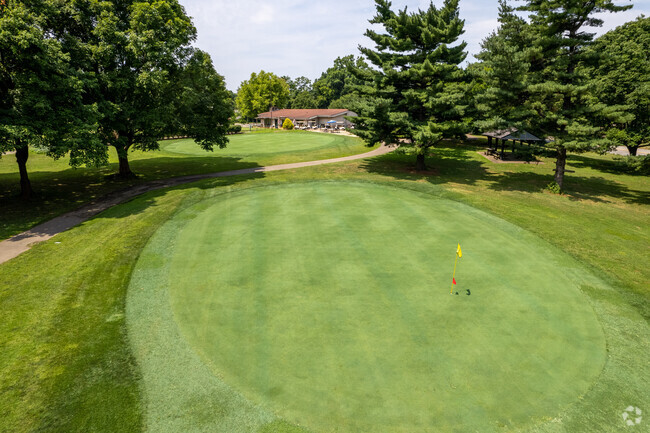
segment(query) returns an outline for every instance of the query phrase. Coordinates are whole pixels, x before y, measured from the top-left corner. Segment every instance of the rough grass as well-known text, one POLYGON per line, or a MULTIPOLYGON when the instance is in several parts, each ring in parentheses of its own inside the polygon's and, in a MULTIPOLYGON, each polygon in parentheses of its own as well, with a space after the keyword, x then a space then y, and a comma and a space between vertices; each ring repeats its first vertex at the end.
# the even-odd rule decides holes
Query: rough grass
MULTIPOLYGON (((552 164, 520 165, 491 164, 476 153, 477 147, 448 145, 438 149, 428 161, 434 174, 424 176, 411 171, 412 157, 392 155, 370 160, 266 174, 255 179, 243 178, 211 181, 147 195, 108 212, 0 266, 0 427, 0 431, 141 431, 144 413, 139 390, 140 382, 127 341, 123 319, 126 291, 133 265, 151 235, 177 211, 210 196, 215 191, 272 183, 287 183, 317 179, 355 179, 398 183, 408 188, 463 201, 498 216, 532 232, 573 256, 609 284, 586 284, 582 286, 603 327, 607 343, 607 362, 600 379, 582 399, 536 430, 545 432, 622 431, 621 411, 628 406, 650 407, 647 384, 648 378, 650 279, 649 258, 650 231, 649 178, 618 174, 608 156, 587 155, 572 157, 569 164, 577 173, 568 175, 565 195, 557 196, 544 191, 552 176, 552 164)), ((294 427, 278 420, 260 426, 263 432, 295 432, 294 427)), ((27 227, 34 217, 26 212, 27 227)))

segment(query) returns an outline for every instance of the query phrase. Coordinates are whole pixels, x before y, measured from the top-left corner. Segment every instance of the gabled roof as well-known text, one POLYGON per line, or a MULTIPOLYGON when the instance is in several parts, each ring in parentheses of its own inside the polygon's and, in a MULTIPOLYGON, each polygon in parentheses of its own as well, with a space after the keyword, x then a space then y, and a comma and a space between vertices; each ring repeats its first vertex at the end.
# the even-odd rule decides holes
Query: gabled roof
POLYGON ((545 141, 545 140, 535 136, 532 134, 524 130, 519 131, 517 128, 508 128, 508 129, 486 132, 482 134, 482 135, 499 139, 506 140, 512 140, 535 141, 545 141))
POLYGON ((267 118, 275 118, 284 117, 292 119, 299 119, 303 120, 308 119, 312 119, 318 117, 333 117, 350 112, 346 109, 282 109, 278 110, 271 112, 260 113, 257 117, 262 119, 267 118))

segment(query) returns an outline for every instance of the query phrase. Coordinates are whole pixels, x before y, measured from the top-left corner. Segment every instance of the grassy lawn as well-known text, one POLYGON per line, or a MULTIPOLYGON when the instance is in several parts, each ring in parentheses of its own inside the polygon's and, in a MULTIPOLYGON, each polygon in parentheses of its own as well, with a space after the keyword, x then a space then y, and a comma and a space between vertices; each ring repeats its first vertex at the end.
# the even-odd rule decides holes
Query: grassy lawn
MULTIPOLYGON (((172 242, 184 226, 202 223, 201 230, 241 237, 226 245, 216 243, 212 255, 202 254, 198 244, 195 259, 208 260, 213 269, 228 269, 228 273, 210 276, 237 281, 246 262, 233 264, 241 246, 235 241, 255 239, 256 232, 246 233, 243 221, 265 208, 250 201, 249 190, 284 191, 297 183, 309 186, 314 180, 353 181, 406 190, 398 196, 417 212, 409 213, 398 205, 366 207, 367 213, 342 215, 340 226, 328 227, 341 236, 355 223, 372 236, 345 244, 351 264, 384 263, 391 257, 400 272, 390 276, 385 265, 375 277, 375 290, 395 279, 419 287, 423 282, 419 264, 431 262, 431 279, 437 281, 435 230, 428 226, 428 205, 442 204, 456 210, 474 207, 490 215, 468 209, 462 221, 482 234, 474 240, 488 249, 491 237, 502 243, 507 227, 519 226, 522 235, 508 238, 521 249, 524 242, 541 261, 512 268, 500 284, 511 288, 541 276, 535 270, 555 261, 562 273, 546 270, 543 279, 569 285, 558 305, 548 304, 549 313, 573 306, 581 316, 592 309, 606 343, 605 365, 586 391, 579 392, 579 381, 564 384, 576 398, 549 417, 530 419, 524 427, 541 432, 622 431, 621 413, 627 406, 650 407, 648 354, 650 350, 650 272, 648 268, 650 236, 649 178, 613 173, 610 158, 591 155, 571 157, 566 196, 556 196, 543 191, 553 175, 551 160, 538 165, 493 164, 483 159, 472 145, 448 145, 428 159, 433 171, 428 176, 411 172, 412 156, 390 155, 370 160, 226 179, 217 179, 148 194, 110 210, 0 266, 0 431, 141 431, 153 421, 172 426, 191 418, 183 431, 199 431, 218 418, 224 431, 297 432, 322 426, 321 421, 301 416, 311 400, 327 407, 328 378, 322 379, 323 399, 318 399, 319 388, 303 390, 310 401, 289 403, 282 390, 273 389, 275 373, 290 376, 286 371, 314 368, 314 357, 329 345, 285 359, 269 356, 269 369, 252 369, 253 379, 240 373, 251 359, 242 357, 241 366, 229 359, 234 349, 222 353, 203 341, 190 320, 213 320, 211 310, 193 318, 183 312, 198 298, 183 299, 178 291, 165 298, 155 291, 146 303, 129 298, 128 327, 139 326, 132 318, 140 318, 159 329, 147 346, 130 340, 127 328, 127 297, 151 296, 144 283, 159 278, 167 260, 179 260, 172 242), (156 403, 146 399, 151 386, 167 386, 162 373, 180 376, 187 387, 162 395, 156 403), (203 206, 208 220, 187 218, 203 206), (184 345, 155 345, 177 339, 179 326, 184 345), (231 198, 240 202, 247 216, 238 208, 227 209, 231 198), (378 233, 391 241, 369 246, 378 233), (168 413, 169 419, 154 418, 153 409, 168 413), (162 381, 153 384, 147 377, 157 372, 162 381), (388 249, 395 240, 400 248, 392 254, 388 249), (391 220, 397 222, 389 231, 381 231, 391 220), (378 254, 363 256, 368 247, 378 254), (189 349, 200 347, 201 358, 189 349), (165 350, 166 360, 154 355, 165 350), (258 377, 264 370, 274 376, 258 377), (178 323, 170 318, 183 313, 178 323)), ((363 311, 361 332, 369 332, 367 326, 394 326, 384 332, 405 337, 405 351, 428 359, 412 341, 438 339, 418 321, 424 313, 442 309, 449 292, 439 301, 415 289, 401 299, 395 291, 384 292, 395 306, 385 323, 376 321, 384 301, 373 299, 365 313, 361 308, 373 287, 362 284, 352 297, 328 296, 326 281, 336 280, 341 265, 347 274, 346 261, 329 260, 337 265, 314 273, 313 285, 324 301, 343 299, 342 310, 327 310, 346 319, 346 307, 363 311)), ((272 327, 253 324, 260 341, 246 341, 235 325, 252 313, 233 309, 238 297, 248 293, 253 304, 272 294, 270 306, 280 309, 279 292, 255 293, 226 291, 222 300, 233 312, 209 332, 228 331, 251 354, 273 347, 263 343, 285 338, 281 328, 291 319, 276 311, 272 327)), ((298 199, 295 206, 305 227, 338 222, 327 218, 354 196, 347 193, 313 212, 298 199)), ((306 314, 296 325, 307 327, 326 306, 298 300, 287 315, 306 314)), ((361 358, 363 366, 387 366, 406 360, 388 344, 377 349, 384 359, 361 358)), ((512 431, 520 420, 496 418, 481 431, 512 431)), ((480 414, 450 405, 460 424, 470 425, 480 414)), ((467 302, 481 299, 480 291, 458 299, 479 318, 487 312, 467 302)), ((374 373, 364 387, 397 384, 374 373)), ((351 432, 374 414, 361 411, 349 424, 351 432)), ((406 402, 416 409, 432 403, 411 393, 406 402)), ((334 339, 348 325, 342 320, 342 329, 328 329, 333 349, 344 343, 334 339)), ((297 374, 283 385, 296 390, 303 379, 297 374)), ((282 228, 282 209, 267 223, 282 228)), ((559 329, 572 327, 571 311, 567 321, 552 322, 559 329)), ((464 246, 466 267, 477 247, 464 246)), ((453 328, 460 341, 467 341, 464 326, 453 328)), ((516 302, 517 290, 505 289, 503 295, 516 302)), ((345 360, 353 359, 360 346, 350 348, 345 360)), ((471 371, 453 379, 460 381, 481 372, 471 371)), ((566 375, 589 373, 572 373, 578 367, 568 362, 566 375)), ((249 229, 263 230, 258 217, 249 229)), ((278 256, 289 248, 284 243, 275 250, 278 256)), ((264 278, 275 278, 271 268, 265 268, 264 278)), ((376 416, 390 416, 390 411, 379 408, 376 416)), ((524 314, 521 324, 535 330, 524 314)), ((367 278, 367 267, 360 267, 361 277, 367 278)), ((524 344, 550 344, 539 339, 524 344)), ((344 239, 338 235, 330 241, 337 244, 344 239)), ((305 261, 319 259, 302 254, 305 261)), ((380 397, 366 394, 360 400, 380 397)), ((299 272, 300 266, 283 271, 299 272)), ((345 372, 358 368, 350 363, 345 372)), ((505 335, 487 337, 505 339, 505 335)))
MULTIPOLYGON (((189 422, 187 412, 169 413, 169 407, 184 408, 187 401, 207 402, 201 412, 210 413, 210 402, 231 400, 223 384, 214 383, 213 398, 201 398, 174 364, 187 369, 194 352, 213 370, 205 372, 204 385, 216 374, 257 406, 317 432, 485 430, 497 423, 511 427, 526 427, 549 414, 556 414, 588 390, 605 363, 605 339, 597 318, 579 288, 589 277, 575 271, 576 264, 529 233, 458 202, 373 183, 311 182, 249 189, 203 201, 183 211, 159 231, 138 262, 129 292, 127 318, 143 377, 149 431, 182 431, 189 422), (459 295, 449 296, 453 259, 458 239, 466 250, 457 276, 459 295), (458 409, 467 411, 460 419, 458 409)), ((222 418, 208 420, 214 431, 249 431, 224 427, 222 418)))
POLYGON ((231 136, 228 147, 210 152, 203 151, 191 140, 173 140, 162 142, 160 152, 132 152, 129 157, 132 169, 140 178, 132 180, 120 180, 107 177, 117 171, 117 158, 113 148, 110 152, 110 163, 107 167, 71 169, 66 158, 56 161, 32 150, 28 163, 29 176, 36 195, 31 201, 26 203, 18 198, 19 179, 17 165, 13 155, 4 155, 0 160, 0 208, 2 212, 0 219, 0 239, 5 239, 61 214, 75 209, 92 200, 113 191, 117 191, 136 184, 158 179, 194 174, 200 174, 252 167, 334 158, 367 152, 371 150, 357 138, 332 134, 321 134, 298 131, 262 131, 231 136))

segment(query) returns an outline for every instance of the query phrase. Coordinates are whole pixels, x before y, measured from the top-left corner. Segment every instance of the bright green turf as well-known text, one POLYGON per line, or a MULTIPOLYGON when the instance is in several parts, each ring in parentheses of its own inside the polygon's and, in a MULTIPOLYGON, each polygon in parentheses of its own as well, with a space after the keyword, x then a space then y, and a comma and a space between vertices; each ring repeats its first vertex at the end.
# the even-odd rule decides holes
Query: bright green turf
MULTIPOLYGON (((292 132, 256 133, 231 136, 229 145, 224 149, 215 150, 219 155, 247 157, 265 156, 279 154, 291 154, 286 156, 296 159, 304 154, 325 150, 344 153, 356 150, 358 141, 347 136, 335 134, 323 134, 299 131, 292 132)), ((197 156, 202 156, 207 154, 190 139, 183 139, 162 142, 162 149, 166 152, 197 156)))
POLYGON ((578 288, 595 280, 566 256, 523 230, 457 202, 400 189, 365 183, 313 183, 247 190, 202 202, 179 214, 159 231, 142 255, 131 283, 128 317, 145 384, 148 425, 153 432, 186 429, 197 417, 219 431, 248 431, 241 422, 247 419, 252 429, 272 420, 274 414, 316 432, 345 431, 417 432, 422 431, 497 431, 499 427, 532 428, 558 415, 589 390, 605 363, 605 336, 590 304, 578 288), (461 240, 464 252, 458 271, 459 296, 448 294, 456 242, 461 240), (239 409, 221 417, 209 417, 226 400, 239 409), (178 389, 200 385, 200 393, 178 389))

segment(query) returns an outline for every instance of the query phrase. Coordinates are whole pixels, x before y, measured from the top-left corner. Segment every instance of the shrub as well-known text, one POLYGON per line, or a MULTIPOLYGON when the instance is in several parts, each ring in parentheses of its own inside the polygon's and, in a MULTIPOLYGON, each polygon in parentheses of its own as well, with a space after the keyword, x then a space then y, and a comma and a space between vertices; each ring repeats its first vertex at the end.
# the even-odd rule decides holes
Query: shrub
POLYGON ((287 117, 283 123, 282 128, 286 130, 290 130, 294 129, 294 125, 292 121, 288 118, 287 117))
POLYGON ((548 185, 546 188, 548 191, 554 194, 561 194, 562 192, 560 186, 554 181, 549 184, 548 185))
POLYGON ((633 174, 650 175, 650 155, 644 155, 642 156, 630 156, 615 158, 615 160, 620 171, 629 173, 633 174))
POLYGON ((242 128, 241 125, 231 125, 228 130, 228 134, 234 134, 241 133, 242 128))

